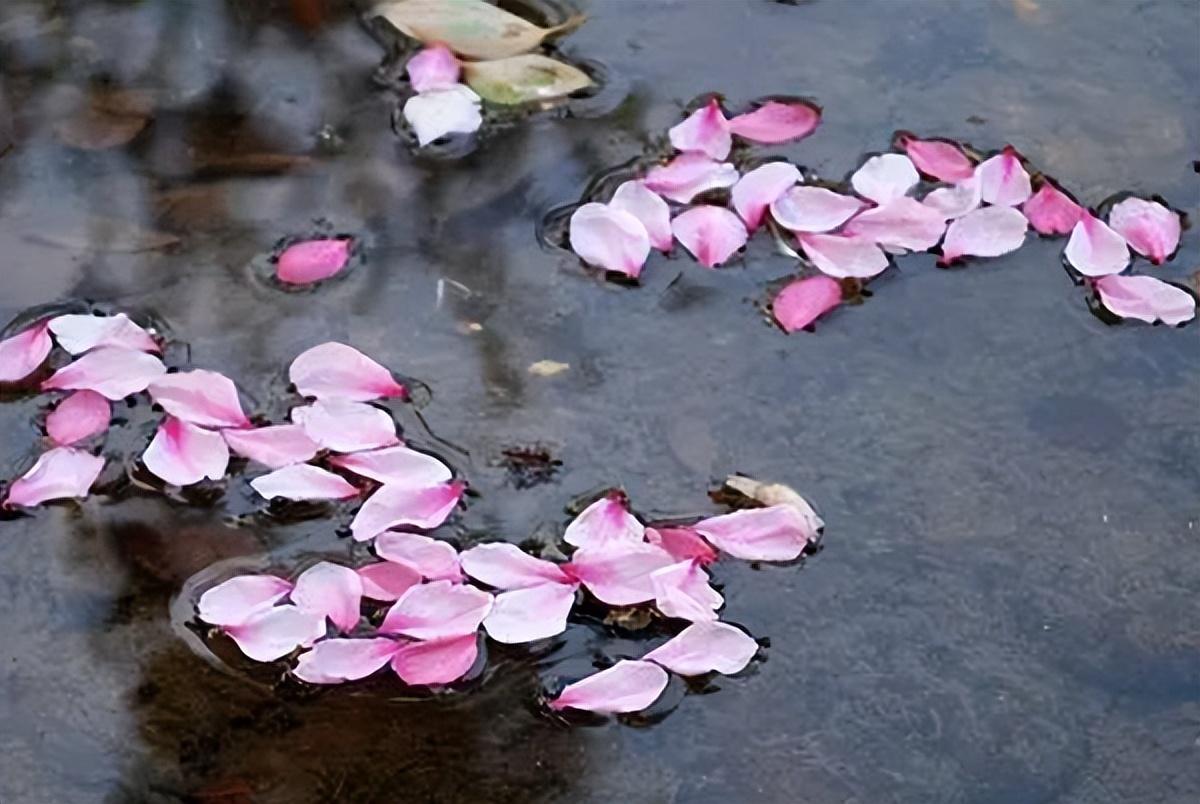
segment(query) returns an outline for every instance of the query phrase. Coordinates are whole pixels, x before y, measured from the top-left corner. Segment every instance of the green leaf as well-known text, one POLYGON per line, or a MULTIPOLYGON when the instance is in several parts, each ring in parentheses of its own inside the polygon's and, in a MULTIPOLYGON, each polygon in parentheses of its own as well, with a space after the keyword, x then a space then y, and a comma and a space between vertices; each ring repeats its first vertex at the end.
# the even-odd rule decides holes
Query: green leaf
POLYGON ((497 60, 463 64, 464 82, 484 99, 495 104, 512 105, 535 101, 544 101, 559 98, 593 85, 590 77, 574 66, 537 54, 528 54, 497 60))
POLYGON ((547 38, 562 35, 576 29, 586 18, 582 15, 574 16, 562 24, 551 28, 542 28, 524 19, 481 0, 393 0, 376 6, 374 14, 384 18, 406 35, 425 43, 441 42, 461 56, 477 59, 500 59, 525 53, 539 46, 547 38))

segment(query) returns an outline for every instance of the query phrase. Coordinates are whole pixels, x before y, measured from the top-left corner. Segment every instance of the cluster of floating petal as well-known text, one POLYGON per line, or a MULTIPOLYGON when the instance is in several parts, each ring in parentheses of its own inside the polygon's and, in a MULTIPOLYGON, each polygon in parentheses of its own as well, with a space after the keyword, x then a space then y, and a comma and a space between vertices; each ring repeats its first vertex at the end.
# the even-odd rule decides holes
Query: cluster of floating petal
POLYGON ((409 523, 389 523, 372 544, 378 560, 354 569, 326 562, 310 567, 292 581, 270 575, 238 575, 204 592, 197 604, 198 618, 228 635, 248 658, 268 663, 299 652, 291 674, 312 684, 334 684, 364 678, 387 666, 409 685, 442 685, 462 679, 477 664, 481 634, 500 644, 524 644, 553 637, 567 630, 569 617, 583 591, 602 604, 613 606, 652 605, 661 617, 692 623, 672 639, 637 660, 628 660, 567 686, 549 706, 611 713, 637 711, 651 705, 667 684, 667 671, 686 676, 740 672, 759 650, 756 642, 739 628, 718 621, 724 598, 712 587, 708 567, 723 555, 753 561, 791 561, 817 540, 824 523, 803 500, 732 512, 685 525, 646 526, 630 511, 624 494, 612 491, 583 510, 566 528, 563 542, 575 549, 567 562, 557 563, 530 555, 511 543, 481 543, 461 552, 432 536, 392 529, 409 523))
POLYGON ((443 44, 434 44, 425 48, 409 59, 407 69, 411 84, 416 93, 404 105, 403 114, 417 136, 418 144, 422 147, 450 134, 475 132, 482 124, 481 99, 471 88, 459 82, 461 66, 455 54, 443 44))

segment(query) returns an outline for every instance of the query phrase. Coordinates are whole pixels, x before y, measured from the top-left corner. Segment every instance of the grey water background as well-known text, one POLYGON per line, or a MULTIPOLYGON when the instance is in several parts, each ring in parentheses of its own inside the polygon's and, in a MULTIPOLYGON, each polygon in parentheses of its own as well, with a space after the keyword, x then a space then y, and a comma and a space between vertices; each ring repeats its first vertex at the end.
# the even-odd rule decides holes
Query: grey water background
MULTIPOLYGON (((1188 0, 898 0, 578 2, 591 20, 559 45, 564 56, 601 67, 609 85, 576 115, 542 114, 502 127, 461 160, 416 156, 390 126, 397 97, 379 71, 386 51, 343 3, 12 2, 0 7, 0 139, 16 143, 0 159, 0 317, 7 321, 31 306, 82 299, 156 316, 199 366, 224 371, 263 406, 280 393, 285 365, 308 345, 340 339, 430 386, 429 427, 470 454, 456 457, 478 494, 449 536, 519 540, 552 536, 574 496, 619 483, 645 515, 710 514, 706 491, 730 470, 791 484, 816 503, 828 521, 824 551, 797 567, 719 563, 729 619, 771 643, 748 673, 691 689, 677 681, 649 717, 567 727, 537 707, 544 681, 585 675, 595 654, 639 655, 640 637, 584 623, 550 646, 492 652, 487 674, 459 696, 414 696, 389 679, 306 695, 215 659, 174 616, 187 579, 216 561, 344 559, 350 548, 334 532, 348 514, 299 521, 261 517, 243 478, 232 478, 223 496, 190 505, 133 486, 0 523, 0 802, 944 802, 1089 804, 1194 802, 1200 794, 1200 345, 1196 327, 1105 326, 1058 265, 1062 241, 1033 241, 1006 258, 940 272, 930 256, 903 258, 864 305, 839 311, 808 332, 785 338, 758 309, 794 265, 760 236, 734 266, 709 273, 684 257, 650 259, 641 289, 607 285, 534 235, 548 210, 578 199, 591 178, 656 146, 692 97, 717 90, 733 109, 769 92, 811 95, 826 109, 822 129, 801 144, 762 149, 839 178, 901 127, 994 148, 1010 143, 1089 204, 1122 190, 1160 194, 1195 220, 1200 210, 1200 7, 1188 0), (283 293, 260 280, 261 263, 278 239, 323 230, 357 234, 366 252, 351 274, 310 293, 283 293), (99 80, 152 93, 153 119, 129 143, 91 151, 70 146, 59 132, 81 89, 99 80), (551 480, 518 489, 502 451, 541 444, 564 463, 551 480), (548 358, 571 366, 553 378, 528 373, 530 364, 548 358)), ((42 449, 35 423, 45 397, 0 402, 4 476, 20 473, 42 449)), ((1174 262, 1155 273, 1186 285, 1200 266, 1200 241, 1191 230, 1174 262)), ((136 455, 151 431, 145 422, 122 448, 136 455)))

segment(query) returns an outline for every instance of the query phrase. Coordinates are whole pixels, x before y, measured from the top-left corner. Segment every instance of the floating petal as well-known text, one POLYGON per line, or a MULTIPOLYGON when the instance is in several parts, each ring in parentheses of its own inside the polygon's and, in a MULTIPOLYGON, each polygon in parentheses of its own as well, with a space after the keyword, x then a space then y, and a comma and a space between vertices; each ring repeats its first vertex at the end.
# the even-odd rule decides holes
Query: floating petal
POLYGON ((448 481, 452 478, 452 472, 446 465, 433 456, 402 446, 393 446, 369 451, 331 457, 329 461, 332 465, 388 485, 424 488, 448 481))
POLYGON ((651 574, 675 562, 674 558, 662 548, 644 542, 636 544, 611 543, 598 546, 587 546, 576 551, 567 567, 568 573, 579 580, 596 598, 609 605, 631 605, 655 599, 655 592, 651 574))
POLYGON ((301 680, 315 684, 334 684, 362 679, 377 671, 391 660, 401 647, 401 643, 388 638, 377 637, 360 639, 342 638, 326 639, 316 644, 311 650, 300 655, 292 674, 301 680))
POLYGON ((248 429, 227 429, 222 431, 222 435, 230 449, 237 454, 272 468, 279 468, 311 460, 321 447, 307 436, 303 427, 297 424, 287 424, 248 429))
POLYGON ((702 538, 696 531, 689 527, 661 527, 657 528, 646 528, 645 533, 646 541, 665 550, 677 561, 694 560, 704 565, 714 562, 718 557, 717 551, 702 538))
POLYGON ((336 342, 328 342, 306 350, 293 361, 289 369, 289 378, 302 396, 321 398, 337 398, 362 402, 391 397, 407 398, 407 389, 396 380, 388 369, 352 347, 336 342))
POLYGON ((266 662, 279 659, 300 647, 308 647, 325 635, 326 629, 323 617, 319 617, 292 605, 283 605, 263 609, 238 624, 225 627, 225 632, 233 639, 244 654, 255 661, 266 662))
POLYGON ((669 252, 673 245, 669 206, 660 196, 645 186, 644 182, 635 180, 625 182, 618 187, 610 203, 609 208, 624 211, 636 218, 645 229, 652 247, 663 252, 669 252))
POLYGON ((43 390, 92 390, 114 401, 145 390, 152 381, 165 373, 165 368, 160 360, 152 354, 116 347, 100 347, 85 354, 59 370, 42 384, 43 390))
POLYGON ((431 90, 448 89, 458 84, 461 71, 460 63, 452 51, 444 45, 438 43, 426 47, 409 59, 406 65, 406 70, 413 89, 419 93, 431 90))
POLYGON ((47 323, 43 322, 30 327, 15 335, 0 342, 0 383, 10 383, 19 381, 31 374, 44 363, 53 346, 53 342, 48 333, 47 323))
POLYGON ((684 676, 696 676, 715 671, 727 675, 739 672, 745 668, 757 652, 758 646, 754 639, 736 627, 721 622, 705 622, 692 624, 675 637, 645 656, 643 660, 656 662, 671 671, 684 676))
POLYGON ((648 707, 661 695, 670 680, 667 673, 657 665, 646 661, 622 660, 612 667, 587 677, 566 687, 557 699, 549 703, 550 707, 556 710, 570 708, 601 713, 625 713, 639 711, 648 707))
POLYGON ((822 187, 812 186, 794 186, 777 198, 770 206, 771 215, 778 224, 794 232, 826 232, 841 226, 863 207, 863 203, 859 199, 837 193, 822 187))
POLYGON ((755 561, 790 561, 799 557, 809 542, 818 538, 813 523, 790 505, 776 505, 771 507, 743 510, 703 520, 693 527, 721 551, 739 559, 755 561))
POLYGON ((851 177, 851 185, 857 194, 879 204, 884 204, 895 199, 906 196, 920 181, 919 175, 911 160, 903 154, 887 153, 870 157, 851 177))
POLYGON ((634 215, 621 209, 597 203, 587 203, 575 210, 570 220, 569 236, 571 248, 586 263, 634 278, 638 277, 649 254, 650 241, 647 229, 634 215))
POLYGON ((656 571, 651 576, 656 606, 664 615, 696 622, 714 620, 718 617, 715 612, 725 601, 710 585, 708 575, 697 562, 688 560, 674 564, 656 571))
POLYGON ((695 258, 705 267, 714 268, 722 264, 746 244, 748 235, 744 225, 739 217, 727 209, 710 205, 702 205, 691 208, 674 218, 671 225, 674 235, 695 258))
POLYGON ((1018 154, 1011 146, 1007 146, 1002 152, 982 162, 975 170, 980 180, 982 200, 987 203, 1002 206, 1017 206, 1025 202, 1032 194, 1030 178, 1024 167, 1018 154))
POLYGON ((87 314, 71 314, 55 317, 49 321, 49 327, 59 345, 74 356, 98 347, 107 346, 154 353, 160 353, 160 346, 149 333, 122 313, 110 316, 99 316, 87 314))
POLYGON ((1158 319, 1171 326, 1190 320, 1195 316, 1196 300, 1192 295, 1178 287, 1149 276, 1133 276, 1105 275, 1096 280, 1095 285, 1103 305, 1113 313, 1124 318, 1132 318, 1152 323, 1158 319))
POLYGON ((578 547, 603 545, 612 543, 633 544, 643 543, 645 528, 629 511, 627 500, 622 493, 614 491, 609 493, 586 508, 567 526, 563 538, 568 544, 578 547))
POLYGON ((244 622, 253 615, 276 604, 291 592, 292 584, 284 579, 269 575, 244 575, 237 576, 209 589, 201 595, 197 607, 198 615, 201 620, 212 625, 230 626, 244 622))
POLYGON ((1021 212, 1010 206, 992 206, 978 209, 952 222, 947 230, 942 249, 943 254, 939 261, 944 265, 962 256, 995 257, 1017 250, 1024 242, 1027 229, 1027 221, 1021 212))
POLYGON ((820 123, 821 113, 819 108, 809 103, 770 101, 749 112, 732 118, 729 122, 731 131, 738 136, 756 143, 774 144, 801 139, 811 134, 820 123))
POLYGON ((823 273, 836 278, 871 278, 888 268, 888 259, 882 250, 869 240, 862 238, 822 234, 801 234, 798 239, 806 257, 823 273))
POLYGON ((206 479, 219 480, 223 478, 227 468, 229 456, 228 449, 220 433, 206 430, 175 418, 168 416, 159 427, 149 446, 141 458, 150 472, 169 484, 177 486, 187 486, 206 479))
POLYGON ((358 495, 358 489, 353 486, 340 476, 319 467, 307 464, 293 464, 273 471, 250 481, 250 485, 259 495, 268 500, 279 498, 296 501, 311 500, 339 500, 352 498, 358 495))
POLYGON ((367 541, 392 528, 399 527, 413 527, 423 529, 432 529, 443 523, 458 503, 466 486, 460 480, 421 489, 415 489, 403 486, 384 486, 371 495, 359 510, 351 524, 352 535, 356 541, 367 541))
POLYGON ((1130 247, 1156 265, 1162 264, 1178 248, 1181 231, 1180 215, 1160 203, 1134 197, 1130 197, 1116 204, 1110 212, 1108 222, 1110 227, 1125 239, 1130 247))
POLYGON ((737 169, 731 163, 714 161, 701 154, 683 153, 667 164, 654 167, 648 172, 644 181, 647 188, 671 200, 681 203, 690 203, 695 196, 710 190, 731 187, 737 183, 739 176, 737 169))
POLYGON ((59 446, 66 446, 84 440, 108 429, 111 418, 111 407, 109 402, 101 395, 93 391, 84 390, 74 392, 62 400, 46 418, 46 430, 52 441, 59 446))
POLYGON ((363 402, 356 402, 345 399, 319 399, 310 406, 294 408, 291 413, 293 421, 303 427, 306 436, 323 448, 347 453, 393 445, 399 442, 396 432, 395 423, 388 412, 363 402))
POLYGON ((291 594, 291 601, 303 611, 329 619, 339 631, 346 632, 351 630, 359 623, 362 592, 361 578, 353 569, 328 562, 320 562, 307 569, 297 578, 291 594))
POLYGON ((310 284, 327 279, 339 273, 348 264, 350 253, 350 241, 345 239, 317 239, 296 243, 286 248, 278 258, 276 266, 276 276, 282 282, 289 284, 310 284))
POLYGON ((946 229, 945 217, 939 212, 912 198, 900 197, 863 212, 850 220, 843 231, 845 235, 871 241, 890 251, 904 250, 923 251, 933 247, 938 243, 946 229))
POLYGON ((975 168, 971 160, 956 143, 940 140, 922 140, 905 133, 898 138, 899 143, 920 172, 939 180, 953 184, 973 177, 975 168))
POLYGON ((194 370, 166 375, 152 381, 148 387, 151 398, 171 416, 196 425, 213 428, 240 427, 249 425, 249 421, 242 409, 236 387, 232 380, 220 373, 206 370, 194 370))
POLYGON ((472 133, 479 129, 482 123, 479 96, 468 87, 460 84, 446 89, 430 91, 410 97, 403 107, 404 117, 412 127, 417 137, 419 146, 423 147, 452 133, 472 133))
POLYGON ((1041 186, 1022 206, 1022 210, 1033 228, 1041 235, 1069 235, 1082 216, 1084 209, 1069 196, 1047 179, 1041 186))
POLYGON ((431 580, 447 580, 457 582, 462 580, 459 555, 456 549, 449 543, 418 534, 395 532, 386 532, 379 535, 375 543, 376 553, 385 560, 405 565, 417 571, 423 578, 431 580))
POLYGON ((410 588, 419 584, 422 580, 420 572, 407 565, 386 561, 382 561, 360 567, 356 571, 362 583, 363 596, 372 600, 389 601, 396 601, 410 588))
POLYGON ((782 289, 772 302, 772 313, 775 319, 786 332, 791 333, 808 326, 821 316, 840 305, 842 298, 842 290, 838 281, 827 276, 814 276, 796 280, 782 289))
POLYGON ((724 115, 716 99, 712 99, 706 105, 695 111, 684 120, 669 130, 669 140, 678 151, 702 153, 712 159, 723 160, 728 156, 732 142, 729 122, 724 115))
POLYGON ((514 590, 544 585, 548 583, 571 584, 571 580, 558 565, 532 556, 511 543, 486 543, 471 548, 461 554, 461 563, 463 571, 475 580, 501 590, 514 590))
POLYGON ((937 211, 947 221, 963 217, 978 208, 982 202, 981 182, 977 176, 972 177, 951 186, 938 188, 928 193, 922 201, 924 205, 937 211))
POLYGON ((795 166, 786 162, 769 162, 744 174, 733 187, 731 194, 732 205, 741 217, 750 233, 754 231, 761 225, 769 206, 800 180, 801 174, 795 166))
POLYGON ((456 584, 450 581, 435 581, 410 588, 390 609, 379 629, 381 633, 398 634, 421 640, 434 640, 474 634, 493 606, 493 596, 469 585, 456 584))
POLYGON ((483 626, 493 640, 507 644, 519 644, 552 637, 566 630, 568 617, 575 600, 575 587, 556 583, 545 583, 541 585, 504 592, 496 596, 494 606, 483 622, 483 626))
POLYGON ((462 678, 471 670, 478 658, 478 638, 474 632, 461 636, 429 641, 412 642, 405 644, 398 650, 391 663, 392 669, 407 685, 428 685, 447 684, 462 678))
POLYGON ((1080 218, 1073 229, 1064 252, 1067 261, 1081 274, 1093 277, 1119 273, 1127 267, 1130 257, 1125 239, 1119 234, 1093 215, 1087 210, 1083 210, 1080 218))
POLYGON ((42 454, 30 469, 21 477, 11 483, 3 506, 7 508, 17 506, 32 507, 50 500, 86 497, 91 487, 104 467, 104 459, 83 451, 67 447, 56 447, 42 454))

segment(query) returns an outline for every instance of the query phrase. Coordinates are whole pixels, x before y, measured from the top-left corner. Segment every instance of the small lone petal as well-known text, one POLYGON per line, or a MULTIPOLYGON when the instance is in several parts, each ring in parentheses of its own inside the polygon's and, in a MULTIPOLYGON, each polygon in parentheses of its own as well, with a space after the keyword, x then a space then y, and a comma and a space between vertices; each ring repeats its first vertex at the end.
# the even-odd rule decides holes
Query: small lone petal
POLYGON ((307 464, 294 464, 273 471, 250 481, 250 485, 259 495, 268 500, 279 498, 296 501, 309 500, 335 500, 348 499, 358 495, 358 490, 340 476, 319 467, 307 464))
POLYGON ((673 245, 669 206, 660 196, 645 186, 643 181, 634 180, 625 182, 618 187, 610 203, 609 208, 627 212, 639 221, 645 229, 652 247, 663 252, 669 252, 673 245))
POLYGON ((977 176, 972 177, 948 187, 943 187, 933 190, 926 195, 922 202, 926 206, 937 211, 947 221, 963 217, 981 206, 982 200, 981 182, 977 176))
POLYGON ((705 267, 714 268, 722 264, 744 246, 748 237, 747 230, 739 217, 727 209, 710 205, 701 205, 687 210, 675 218, 671 224, 674 235, 695 258, 705 267))
POLYGON ((101 395, 93 391, 84 390, 74 392, 62 400, 46 418, 46 430, 52 441, 59 446, 65 446, 79 442, 104 431, 109 427, 111 416, 110 403, 101 395))
POLYGON ((1064 252, 1067 261, 1081 274, 1093 277, 1119 273, 1125 269, 1129 262, 1129 252, 1124 238, 1087 210, 1083 210, 1080 218, 1073 229, 1064 252))
POLYGON ((693 560, 705 565, 715 562, 718 557, 717 551, 710 545, 691 527, 660 527, 658 528, 646 528, 645 537, 647 542, 660 547, 667 551, 676 561, 693 560))
POLYGON ((412 127, 418 139, 418 144, 422 147, 452 133, 472 133, 479 129, 482 123, 479 96, 466 86, 457 84, 445 89, 431 90, 411 97, 403 107, 404 117, 412 127))
POLYGON ((818 538, 813 523, 790 505, 776 505, 771 507, 743 510, 703 520, 694 526, 698 532, 723 552, 740 559, 755 561, 790 561, 799 557, 809 542, 818 538))
POLYGON ((0 383, 11 383, 19 381, 31 374, 44 363, 53 346, 53 342, 48 333, 47 323, 43 322, 30 327, 15 335, 0 342, 0 383))
POLYGON ((231 626, 245 622, 253 615, 278 603, 292 591, 292 584, 284 579, 269 575, 245 575, 232 578, 204 592, 199 599, 197 609, 199 618, 210 625, 231 626))
POLYGON ((110 316, 98 316, 86 314, 70 314, 56 317, 49 321, 49 328, 60 346, 73 355, 78 355, 98 347, 106 346, 158 354, 161 350, 154 338, 145 330, 122 313, 110 316))
POLYGON ((1109 213, 1109 226, 1122 236, 1133 249, 1156 265, 1162 264, 1178 248, 1181 231, 1180 218, 1178 214, 1160 203, 1134 197, 1130 197, 1116 204, 1109 213))
POLYGON ((887 153, 870 157, 851 177, 851 184, 855 192, 862 197, 881 204, 906 196, 918 183, 920 179, 918 172, 910 159, 904 154, 887 153))
POLYGON ((871 278, 888 268, 888 259, 884 252, 872 242, 864 238, 822 234, 801 234, 798 239, 806 257, 824 274, 837 278, 871 278))
POLYGON ((654 167, 648 172, 644 182, 648 189, 678 203, 690 203, 695 196, 710 190, 731 187, 737 183, 739 176, 737 169, 731 163, 714 161, 701 154, 685 153, 676 157, 668 164, 654 167))
POLYGON ((387 411, 362 402, 356 402, 345 399, 319 399, 310 406, 293 409, 291 413, 293 421, 303 427, 306 436, 322 448, 347 453, 373 449, 398 443, 395 423, 387 411))
POLYGON ((770 204, 771 215, 778 224, 794 232, 825 232, 833 230, 843 224, 862 208, 862 202, 858 199, 815 186, 797 186, 791 188, 770 204))
POLYGON ((10 485, 3 507, 10 508, 16 506, 32 507, 50 500, 86 497, 92 485, 104 467, 104 459, 86 452, 67 447, 56 447, 42 454, 35 463, 25 474, 10 485))
POLYGON ((677 150, 685 152, 698 152, 716 160, 721 160, 727 157, 731 148, 732 140, 729 121, 725 117, 717 101, 713 98, 704 106, 694 112, 683 121, 669 129, 669 138, 671 143, 677 150))
POLYGON ((483 622, 483 627, 493 640, 506 644, 521 644, 551 637, 566 631, 568 616, 575 600, 575 587, 556 583, 546 583, 541 585, 504 592, 496 596, 494 606, 483 622))
POLYGON ((888 250, 900 250, 923 251, 933 247, 939 242, 946 229, 945 217, 941 213, 912 198, 900 197, 863 212, 850 220, 842 232, 848 236, 853 236, 871 241, 888 250))
POLYGON ((694 561, 683 561, 655 571, 651 576, 655 597, 655 605, 664 615, 696 622, 715 620, 717 616, 715 612, 725 601, 710 585, 708 574, 694 561))
POLYGON ((1041 235, 1069 235, 1082 216, 1083 208, 1050 181, 1046 179, 1041 186, 1022 206, 1022 210, 1033 228, 1041 235))
POLYGON ((461 499, 465 486, 460 480, 419 489, 402 486, 383 486, 370 496, 359 510, 351 524, 352 535, 356 541, 367 541, 392 528, 409 527, 424 529, 436 528, 444 522, 461 499))
POLYGON ((841 286, 837 281, 827 276, 814 276, 796 280, 785 287, 775 298, 772 303, 772 312, 775 319, 786 332, 791 333, 808 326, 821 316, 840 305, 842 298, 841 286))
POLYGON ((532 556, 511 543, 488 543, 475 546, 461 554, 461 563, 463 571, 475 580, 501 590, 516 590, 549 584, 571 584, 571 580, 558 565, 532 556))
POLYGON ((433 456, 402 446, 395 446, 333 457, 328 461, 335 466, 388 485, 424 488, 448 481, 452 478, 452 472, 446 465, 433 456))
POLYGON ((348 264, 350 253, 350 241, 345 239, 318 239, 295 243, 284 250, 277 259, 276 276, 280 281, 289 284, 310 284, 327 279, 339 273, 348 264))
POLYGON ((405 67, 414 90, 419 93, 435 90, 448 89, 458 84, 461 71, 460 63, 452 51, 443 44, 438 43, 426 47, 409 59, 405 67))
POLYGON ((404 386, 397 382, 388 369, 352 347, 336 342, 328 342, 306 350, 293 361, 289 369, 289 379, 301 395, 320 399, 335 398, 364 402, 380 398, 398 397, 407 398, 407 392, 404 386))
POLYGON ((462 580, 459 555, 455 548, 449 543, 418 534, 397 532, 381 533, 375 543, 376 554, 387 561, 405 565, 415 570, 424 578, 430 580, 447 580, 457 582, 462 580))
POLYGON ((654 572, 675 563, 675 559, 662 548, 644 542, 637 544, 608 543, 604 545, 583 547, 576 551, 566 571, 579 580, 598 600, 611 605, 631 605, 655 599, 655 591, 651 576, 654 572))
POLYGON ((59 370, 42 384, 43 390, 92 390, 114 401, 145 390, 152 381, 165 373, 166 369, 158 358, 148 353, 116 347, 98 347, 59 370))
POLYGON ((444 581, 435 581, 410 588, 390 609, 379 629, 381 633, 398 634, 421 640, 434 640, 474 634, 493 606, 492 595, 470 586, 444 581))
POLYGON ((1021 212, 1012 207, 1004 206, 992 206, 978 209, 952 222, 947 230, 945 241, 942 247, 943 255, 939 261, 944 265, 962 256, 995 257, 1015 251, 1024 243, 1027 227, 1027 221, 1021 212))
POLYGON ((801 139, 811 134, 820 123, 821 113, 819 108, 809 103, 770 101, 749 112, 732 118, 729 122, 731 131, 738 136, 756 143, 774 144, 801 139))
POLYGON ((588 203, 580 207, 572 214, 569 231, 570 248, 588 264, 637 279, 650 252, 650 239, 646 228, 631 212, 597 203, 588 203))
POLYGON ((583 510, 566 528, 563 538, 567 543, 576 547, 607 545, 611 543, 624 544, 638 544, 644 541, 645 528, 629 511, 627 500, 622 492, 612 491, 583 510))
POLYGON ((970 159, 956 143, 940 140, 924 140, 918 139, 909 134, 902 134, 898 140, 900 145, 920 172, 939 180, 953 184, 971 178, 974 174, 974 166, 970 159))
POLYGON ((1096 280, 1095 287, 1104 306, 1119 317, 1136 319, 1152 323, 1158 319, 1169 325, 1174 326, 1192 319, 1195 315, 1196 301, 1192 295, 1178 287, 1149 276, 1133 276, 1105 275, 1096 280))
POLYGON ((557 699, 549 703, 550 707, 556 710, 569 708, 600 713, 626 713, 639 711, 648 707, 659 697, 669 682, 668 674, 658 665, 646 661, 622 660, 612 667, 587 677, 566 687, 557 699))
POLYGON ((403 645, 392 658, 391 667, 400 679, 410 685, 428 685, 447 684, 462 678, 471 670, 478 658, 478 637, 473 633, 461 636, 430 641, 411 642, 403 645))
POLYGON ((754 639, 736 627, 721 622, 705 622, 692 624, 675 637, 645 656, 644 661, 652 661, 680 675, 693 676, 716 672, 728 675, 739 672, 744 669, 757 652, 758 646, 754 639))
POLYGON ((321 447, 307 436, 302 426, 297 424, 287 424, 248 429, 227 429, 222 431, 222 435, 230 449, 237 454, 272 468, 280 468, 312 459, 321 447))
POLYGON ((315 684, 334 684, 357 680, 367 677, 387 664, 401 648, 401 643, 388 638, 377 637, 361 639, 341 638, 326 639, 318 643, 309 651, 300 655, 292 674, 301 680, 315 684))
POLYGON ((328 562, 320 562, 307 569, 297 578, 291 594, 291 601, 304 611, 330 620, 339 631, 346 632, 351 630, 359 623, 362 592, 361 578, 353 569, 328 562))
POLYGON ((207 430, 168 416, 159 427, 149 446, 141 458, 150 472, 170 485, 185 486, 200 482, 205 479, 220 480, 226 472, 229 456, 228 449, 220 433, 207 430))
POLYGON ((406 565, 387 561, 382 561, 360 567, 356 571, 362 583, 363 596, 372 600, 387 601, 397 601, 408 589, 421 583, 421 574, 415 569, 406 565))
POLYGON ((149 384, 148 390, 153 400, 171 416, 196 425, 213 428, 240 427, 247 426, 249 422, 241 406, 236 386, 229 378, 217 372, 205 370, 194 370, 161 376, 149 384))
POLYGON ((225 627, 225 632, 233 639, 244 654, 255 661, 266 662, 279 659, 300 647, 308 647, 326 634, 325 619, 304 611, 293 605, 283 605, 262 609, 241 623, 225 627))
POLYGON ((980 180, 982 200, 987 203, 1002 206, 1017 206, 1029 199, 1032 193, 1030 178, 1024 167, 1018 154, 1011 146, 1007 146, 1002 152, 982 162, 975 170, 980 180))
POLYGON ((792 164, 785 162, 769 162, 744 174, 731 191, 731 200, 734 208, 741 217, 750 233, 754 231, 761 225, 769 206, 800 180, 800 171, 792 164))

